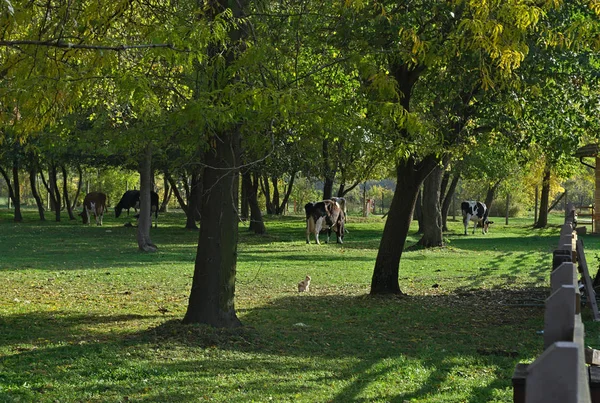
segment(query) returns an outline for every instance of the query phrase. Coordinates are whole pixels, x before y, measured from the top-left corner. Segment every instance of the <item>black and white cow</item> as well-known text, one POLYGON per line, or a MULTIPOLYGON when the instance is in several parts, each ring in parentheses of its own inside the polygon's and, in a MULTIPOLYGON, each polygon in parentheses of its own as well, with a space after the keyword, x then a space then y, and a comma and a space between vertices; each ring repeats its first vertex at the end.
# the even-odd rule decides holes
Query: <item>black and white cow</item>
POLYGON ((475 233, 475 229, 478 223, 482 223, 482 234, 486 234, 488 230, 489 225, 494 223, 488 220, 488 216, 489 212, 485 204, 477 201, 465 201, 461 203, 461 207, 463 218, 464 229, 464 234, 467 235, 467 230, 469 221, 474 221, 473 234, 475 233))
POLYGON ((319 239, 319 233, 326 229, 327 231, 327 243, 329 241, 332 230, 336 233, 337 243, 343 243, 344 231, 344 224, 345 218, 344 213, 339 204, 332 200, 326 200, 322 201, 306 203, 305 207, 306 219, 306 242, 310 244, 310 233, 314 234, 316 244, 320 244, 319 239))
POLYGON ((83 211, 79 214, 82 218, 84 224, 91 224, 91 216, 95 215, 96 225, 102 226, 103 215, 106 210, 106 201, 107 197, 106 194, 99 192, 90 192, 85 196, 83 204, 83 211))
MULTIPOLYGON (((115 217, 118 218, 121 214, 123 209, 127 209, 128 214, 129 216, 129 209, 133 207, 136 211, 139 209, 140 199, 140 190, 127 190, 123 195, 119 203, 115 207, 115 217)), ((159 201, 159 197, 157 193, 151 190, 151 215, 154 211, 155 221, 155 227, 157 227, 158 209, 159 201)), ((137 214, 133 217, 139 218, 139 214, 137 214)))

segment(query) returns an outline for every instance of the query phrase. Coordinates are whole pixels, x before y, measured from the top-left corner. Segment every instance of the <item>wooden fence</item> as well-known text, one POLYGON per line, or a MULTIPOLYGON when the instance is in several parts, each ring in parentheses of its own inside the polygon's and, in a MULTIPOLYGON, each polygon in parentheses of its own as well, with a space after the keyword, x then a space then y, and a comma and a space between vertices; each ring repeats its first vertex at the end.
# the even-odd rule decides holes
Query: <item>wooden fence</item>
POLYGON ((558 246, 553 253, 552 271, 550 276, 551 288, 551 295, 546 299, 544 317, 544 352, 531 364, 517 363, 513 377, 513 402, 519 403, 600 403, 599 383, 597 381, 600 367, 588 367, 587 362, 592 362, 597 351, 587 351, 588 358, 586 361, 586 351, 584 343, 584 327, 581 317, 581 297, 578 277, 580 272, 588 304, 595 320, 600 320, 595 294, 585 258, 582 241, 578 239, 574 227, 575 208, 571 205, 567 209, 565 223, 561 229, 558 246))

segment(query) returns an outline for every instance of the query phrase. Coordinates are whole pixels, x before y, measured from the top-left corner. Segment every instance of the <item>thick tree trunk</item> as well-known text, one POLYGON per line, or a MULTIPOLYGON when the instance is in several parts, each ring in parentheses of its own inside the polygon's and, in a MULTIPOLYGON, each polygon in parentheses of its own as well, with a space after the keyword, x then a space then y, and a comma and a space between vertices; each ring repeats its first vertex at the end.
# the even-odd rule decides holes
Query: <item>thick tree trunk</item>
POLYGON ((544 174, 540 200, 539 211, 539 215, 536 223, 534 228, 545 228, 548 223, 548 210, 549 200, 550 186, 551 172, 550 168, 547 164, 544 171, 544 174))
POLYGON ((70 220, 74 220, 76 219, 73 213, 73 212, 69 198, 68 191, 68 179, 67 170, 66 168, 63 164, 61 167, 63 178, 63 188, 64 206, 66 207, 68 215, 70 220))
POLYGON ((31 190, 37 206, 40 219, 40 221, 45 221, 45 210, 41 199, 37 190, 37 171, 34 167, 29 169, 30 184, 31 190))
POLYGON ((437 165, 424 181, 423 192, 423 235, 418 244, 425 247, 438 247, 443 246, 442 219, 440 200, 440 190, 442 179, 444 172, 444 168, 439 165, 437 165))
POLYGON ((201 219, 200 205, 202 194, 202 186, 201 175, 197 172, 191 172, 191 182, 189 192, 189 197, 187 205, 186 214, 186 224, 185 229, 196 230, 199 228, 195 223, 201 219))
POLYGON ((456 173, 453 177, 447 192, 443 200, 441 209, 442 211, 442 231, 448 231, 447 222, 448 215, 449 211, 456 189, 458 182, 460 178, 460 173, 456 173))
POLYGON ((238 189, 239 175, 235 168, 239 160, 240 148, 240 136, 237 128, 230 133, 222 133, 214 138, 215 148, 208 151, 206 155, 206 166, 203 177, 203 188, 208 190, 203 194, 201 208, 202 218, 192 286, 187 311, 183 323, 202 323, 217 327, 236 327, 241 325, 234 308, 234 299, 237 258, 238 225, 239 219, 237 214, 238 202, 238 189))
POLYGON ((258 186, 258 177, 253 181, 251 172, 247 171, 242 176, 242 182, 243 180, 242 188, 246 189, 247 200, 250 210, 250 218, 249 231, 252 231, 256 234, 263 234, 267 231, 262 216, 258 202, 257 194, 258 186))
POLYGON ((149 144, 147 145, 144 150, 139 170, 140 172, 140 206, 137 233, 137 239, 139 250, 146 252, 153 252, 158 250, 157 246, 154 245, 150 237, 150 231, 152 223, 151 198, 151 190, 153 190, 152 179, 152 170, 151 166, 152 162, 152 150, 149 144))
POLYGON ((434 156, 427 156, 417 165, 414 158, 410 157, 403 161, 399 162, 396 168, 397 178, 397 184, 384 228, 375 264, 371 285, 371 294, 402 294, 398 282, 399 266, 401 257, 409 230, 415 203, 419 189, 425 178, 434 168, 438 159, 434 156))

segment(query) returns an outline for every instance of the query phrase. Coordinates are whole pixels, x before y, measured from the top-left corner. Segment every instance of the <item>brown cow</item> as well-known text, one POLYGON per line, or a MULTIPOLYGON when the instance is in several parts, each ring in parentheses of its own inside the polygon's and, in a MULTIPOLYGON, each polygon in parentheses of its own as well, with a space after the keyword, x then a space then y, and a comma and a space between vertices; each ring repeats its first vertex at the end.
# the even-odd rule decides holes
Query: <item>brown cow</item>
POLYGON ((96 220, 96 224, 101 226, 102 224, 103 215, 106 210, 106 194, 99 192, 91 192, 85 196, 83 206, 83 210, 81 214, 84 224, 91 224, 91 215, 93 214, 96 220))

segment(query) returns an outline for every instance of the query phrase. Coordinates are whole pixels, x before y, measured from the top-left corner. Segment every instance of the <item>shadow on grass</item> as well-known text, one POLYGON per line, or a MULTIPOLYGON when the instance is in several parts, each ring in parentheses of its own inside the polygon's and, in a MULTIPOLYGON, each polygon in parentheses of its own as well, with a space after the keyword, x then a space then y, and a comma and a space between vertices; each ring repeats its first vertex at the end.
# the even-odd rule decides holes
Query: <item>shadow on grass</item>
MULTIPOLYGON (((174 318, 155 327, 157 317, 134 315, 86 315, 58 312, 53 314, 25 313, 0 318, 0 347, 9 352, 0 358, 0 384, 17 386, 29 382, 29 389, 0 389, 0 401, 56 396, 46 385, 69 385, 78 399, 66 398, 62 401, 87 399, 101 393, 107 396, 130 396, 139 401, 196 401, 196 390, 209 395, 216 388, 232 396, 258 396, 267 382, 277 393, 290 399, 308 382, 312 387, 328 389, 333 402, 366 402, 365 391, 373 392, 374 385, 387 381, 398 390, 386 390, 380 399, 400 402, 429 395, 443 395, 448 382, 477 377, 481 367, 488 371, 484 386, 472 386, 469 394, 471 403, 489 401, 498 392, 510 388, 510 378, 516 362, 539 354, 542 342, 535 335, 543 320, 543 308, 508 306, 523 295, 510 290, 496 289, 483 292, 468 290, 449 295, 386 297, 296 294, 274 300, 268 306, 237 312, 246 326, 238 329, 220 330, 201 325, 184 325, 174 318), (122 332, 104 332, 99 325, 132 329, 122 332), (410 385, 403 386, 404 379, 414 379, 410 385), (79 379, 92 379, 79 387, 79 379), (255 376, 238 377, 247 371, 255 376)), ((530 292, 547 293, 543 288, 530 292)))

